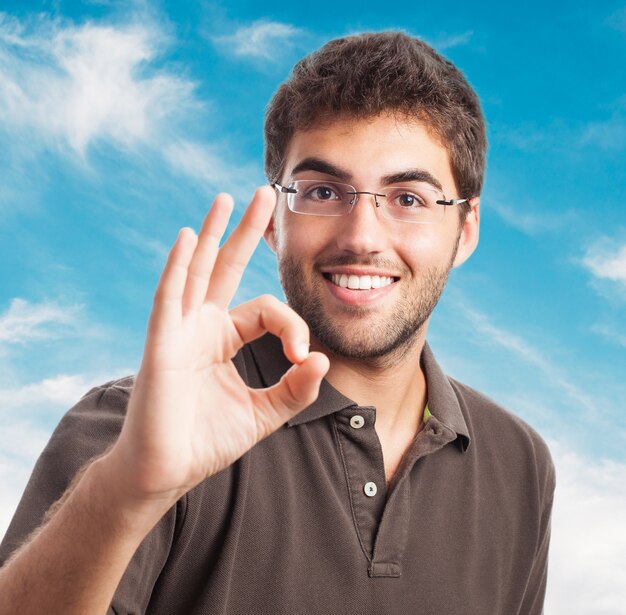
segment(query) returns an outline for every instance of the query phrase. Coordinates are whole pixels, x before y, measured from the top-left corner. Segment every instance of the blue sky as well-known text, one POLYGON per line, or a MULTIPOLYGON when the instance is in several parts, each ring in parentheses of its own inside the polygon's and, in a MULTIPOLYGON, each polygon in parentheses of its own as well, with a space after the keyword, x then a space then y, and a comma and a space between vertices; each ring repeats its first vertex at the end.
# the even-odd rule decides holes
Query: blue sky
MULTIPOLYGON (((626 5, 618 2, 530 2, 521 7, 498 2, 421 4, 397 2, 378 4, 316 2, 315 11, 298 3, 275 2, 259 9, 259 3, 67 1, 14 3, 0 0, 0 415, 0 532, 4 531, 34 461, 61 414, 92 385, 137 370, 152 293, 169 246, 183 224, 198 227, 215 192, 231 191, 240 212, 256 185, 262 184, 262 126, 265 104, 296 60, 333 37, 366 30, 401 29, 425 39, 462 68, 482 99, 490 140, 480 247, 470 261, 454 273, 431 324, 429 339, 447 372, 490 395, 534 425, 549 442, 557 465, 558 481, 547 614, 618 614, 626 597, 626 417, 626 223, 623 212, 626 195, 626 5)), ((272 254, 262 245, 239 290, 238 301, 266 292, 280 295, 272 254)))

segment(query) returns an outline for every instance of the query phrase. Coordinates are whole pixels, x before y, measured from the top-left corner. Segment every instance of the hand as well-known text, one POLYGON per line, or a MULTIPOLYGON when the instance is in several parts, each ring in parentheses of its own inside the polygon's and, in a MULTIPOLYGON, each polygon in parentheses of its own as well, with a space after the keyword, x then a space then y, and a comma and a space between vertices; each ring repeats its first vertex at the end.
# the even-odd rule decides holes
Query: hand
POLYGON ((271 296, 262 296, 228 311, 228 306, 236 291, 245 268, 270 220, 276 197, 268 186, 258 190, 238 226, 220 249, 219 244, 232 210, 232 201, 228 195, 218 194, 197 238, 192 229, 182 229, 171 251, 156 292, 141 366, 129 402, 126 419, 119 439, 107 456, 116 484, 126 494, 143 501, 162 500, 171 503, 205 478, 230 465, 243 454, 316 399, 321 381, 329 367, 328 359, 320 353, 309 352, 309 330, 304 321, 288 306, 271 296), (245 343, 263 335, 267 331, 281 338, 286 357, 294 364, 279 383, 267 389, 251 389, 241 379, 231 360, 245 343))

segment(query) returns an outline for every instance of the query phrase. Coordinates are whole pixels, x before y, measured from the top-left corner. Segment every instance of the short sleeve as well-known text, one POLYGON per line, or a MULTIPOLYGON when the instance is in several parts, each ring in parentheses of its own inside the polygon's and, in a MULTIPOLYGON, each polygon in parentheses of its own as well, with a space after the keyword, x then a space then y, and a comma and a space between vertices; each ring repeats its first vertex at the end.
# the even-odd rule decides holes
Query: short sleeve
MULTIPOLYGON (((42 522, 47 511, 64 493, 77 473, 91 460, 101 455, 113 444, 120 433, 133 383, 133 378, 126 378, 102 385, 91 390, 63 417, 38 460, 0 547, 0 567, 42 522)), ((135 554, 116 592, 111 613, 142 612, 148 603, 154 585, 167 559, 175 533, 177 512, 185 505, 182 500, 176 507, 172 508, 148 535, 135 554)))

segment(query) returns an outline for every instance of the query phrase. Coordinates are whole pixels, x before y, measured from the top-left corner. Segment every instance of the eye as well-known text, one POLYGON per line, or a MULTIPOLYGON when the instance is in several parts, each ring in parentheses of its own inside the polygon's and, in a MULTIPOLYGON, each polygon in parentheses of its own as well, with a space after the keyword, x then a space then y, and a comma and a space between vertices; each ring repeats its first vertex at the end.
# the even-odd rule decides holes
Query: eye
POLYGON ((315 197, 321 200, 327 200, 331 199, 334 193, 331 189, 326 186, 322 186, 315 189, 315 197))
POLYGON ((416 194, 409 192, 400 192, 392 195, 392 204, 399 206, 402 208, 418 208, 427 206, 425 199, 416 194))
POLYGON ((316 185, 308 189, 303 196, 309 200, 319 201, 342 200, 336 188, 331 185, 316 185))

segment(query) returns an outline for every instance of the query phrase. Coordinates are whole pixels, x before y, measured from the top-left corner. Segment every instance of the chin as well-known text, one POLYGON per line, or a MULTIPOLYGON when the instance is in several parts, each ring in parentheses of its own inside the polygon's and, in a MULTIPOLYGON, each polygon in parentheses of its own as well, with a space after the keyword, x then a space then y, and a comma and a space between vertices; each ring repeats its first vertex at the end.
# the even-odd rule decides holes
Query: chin
POLYGON ((317 339, 322 346, 335 356, 362 361, 377 361, 405 356, 420 338, 420 334, 424 326, 425 321, 409 323, 405 321, 385 324, 377 323, 365 323, 354 326, 330 323, 329 319, 315 318, 311 321, 305 318, 313 336, 317 339))

